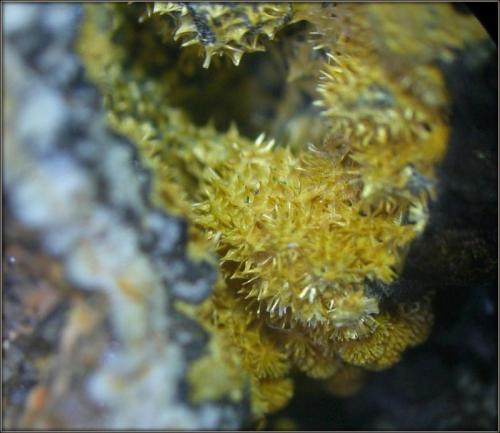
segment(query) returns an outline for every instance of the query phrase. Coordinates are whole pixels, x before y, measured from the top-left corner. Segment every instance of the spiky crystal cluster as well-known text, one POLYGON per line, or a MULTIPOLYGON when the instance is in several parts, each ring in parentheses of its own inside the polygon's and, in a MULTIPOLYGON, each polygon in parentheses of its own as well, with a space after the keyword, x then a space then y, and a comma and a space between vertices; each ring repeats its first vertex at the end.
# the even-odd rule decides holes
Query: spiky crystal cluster
MULTIPOLYGON (((161 18, 166 21, 164 15, 173 19, 175 28, 172 39, 180 41, 182 47, 187 47, 193 45, 199 46, 204 54, 203 68, 209 68, 213 56, 227 55, 237 67, 244 54, 264 50, 262 39, 272 40, 277 31, 292 21, 292 9, 290 4, 284 3, 271 4, 267 3, 249 3, 220 4, 180 2, 155 3, 147 5, 147 9, 142 19, 161 18)), ((171 37, 172 27, 166 22, 160 27, 162 33, 166 38, 171 37)))
MULTIPOLYGON (((435 166, 445 154, 448 135, 446 111, 449 102, 441 72, 431 61, 450 61, 451 49, 485 36, 481 26, 469 17, 458 16, 449 5, 293 4, 234 4, 156 3, 145 8, 141 5, 89 6, 79 44, 90 78, 100 87, 109 115, 110 126, 136 143, 143 162, 153 173, 153 200, 170 211, 186 217, 190 224, 190 249, 192 256, 218 263, 220 272, 212 297, 198 306, 179 303, 177 308, 199 321, 213 335, 206 355, 194 362, 188 374, 194 401, 223 398, 241 400, 249 388, 252 413, 257 418, 283 407, 293 394, 293 373, 298 370, 313 378, 325 380, 326 388, 343 396, 355 392, 362 383, 363 371, 386 369, 398 361, 405 349, 425 341, 432 324, 431 294, 412 304, 397 303, 368 288, 379 285, 388 286, 397 280, 410 244, 427 226, 428 203, 435 193, 435 166), (243 113, 247 123, 222 130, 209 123, 198 125, 191 118, 204 103, 204 92, 235 98, 225 110, 229 116, 250 99, 262 103, 243 113), (268 131, 287 131, 273 139, 261 133, 254 141, 238 131, 265 117, 267 107, 278 107, 264 128, 268 131), (285 65, 282 87, 271 88, 276 72, 267 62, 276 57, 285 65), (230 55, 239 73, 211 61, 213 55, 230 55), (205 60, 199 61, 196 46, 204 48, 205 60), (104 8, 113 24, 102 25, 104 8), (202 83, 199 94, 183 97, 202 83), (460 20, 461 32, 454 31, 455 21, 460 20), (242 55, 266 48, 264 54, 242 55)), ((216 99, 204 109, 210 112, 218 110, 216 99)))

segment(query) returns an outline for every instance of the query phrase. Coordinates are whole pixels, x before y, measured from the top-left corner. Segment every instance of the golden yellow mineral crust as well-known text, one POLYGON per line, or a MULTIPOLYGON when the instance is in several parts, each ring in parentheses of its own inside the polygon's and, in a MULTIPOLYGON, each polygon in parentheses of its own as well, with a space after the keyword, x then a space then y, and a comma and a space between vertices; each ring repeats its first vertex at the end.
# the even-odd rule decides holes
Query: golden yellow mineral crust
POLYGON ((449 132, 447 114, 450 101, 437 62, 451 62, 455 50, 487 36, 477 21, 455 12, 449 4, 262 4, 156 3, 152 4, 89 5, 78 43, 89 77, 101 90, 111 128, 135 142, 142 161, 152 171, 152 199, 159 205, 189 221, 190 255, 212 261, 221 270, 212 296, 200 305, 177 304, 179 309, 199 321, 213 335, 204 356, 194 361, 188 374, 193 401, 228 398, 237 402, 250 395, 252 414, 258 418, 284 407, 293 394, 293 376, 298 370, 315 379, 324 379, 327 390, 349 396, 361 387, 365 370, 385 369, 397 363, 405 349, 424 342, 433 324, 430 293, 412 305, 396 303, 367 288, 379 284, 389 285, 398 279, 410 244, 426 228, 429 202, 436 194, 436 166, 445 155, 449 132))

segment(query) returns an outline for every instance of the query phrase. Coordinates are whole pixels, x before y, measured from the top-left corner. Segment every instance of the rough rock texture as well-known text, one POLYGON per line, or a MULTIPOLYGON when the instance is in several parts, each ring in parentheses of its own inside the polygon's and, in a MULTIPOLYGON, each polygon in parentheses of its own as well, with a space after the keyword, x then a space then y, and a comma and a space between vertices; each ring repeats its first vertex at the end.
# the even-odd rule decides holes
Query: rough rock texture
POLYGON ((193 407, 186 402, 183 380, 187 360, 203 348, 205 337, 200 328, 184 317, 170 312, 173 297, 178 296, 187 301, 198 302, 210 293, 216 271, 206 263, 194 263, 185 256, 186 228, 182 221, 153 208, 147 197, 148 175, 139 165, 131 145, 105 128, 98 95, 95 89, 84 82, 79 58, 73 53, 73 43, 81 14, 81 6, 65 4, 8 4, 4 10, 5 50, 5 226, 8 236, 4 265, 7 269, 3 343, 6 428, 116 428, 211 429, 238 428, 243 418, 242 408, 227 404, 209 404, 193 407))

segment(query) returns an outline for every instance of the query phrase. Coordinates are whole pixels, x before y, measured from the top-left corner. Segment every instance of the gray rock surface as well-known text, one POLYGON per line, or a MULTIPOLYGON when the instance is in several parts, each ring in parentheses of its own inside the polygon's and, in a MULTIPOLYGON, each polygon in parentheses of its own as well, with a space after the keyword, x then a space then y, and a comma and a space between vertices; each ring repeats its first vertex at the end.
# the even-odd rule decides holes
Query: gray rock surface
MULTIPOLYGON (((33 367, 36 373, 31 381, 22 380, 26 370, 19 367, 23 357, 29 358, 30 345, 22 345, 23 337, 4 345, 6 363, 11 367, 3 379, 10 382, 7 404, 24 405, 23 413, 13 411, 7 422, 8 428, 82 428, 237 429, 243 420, 242 408, 218 402, 195 407, 187 401, 183 379, 188 361, 203 348, 207 338, 197 324, 172 311, 172 303, 175 297, 191 302, 201 302, 211 291, 216 271, 206 263, 194 263, 186 257, 185 223, 154 207, 148 200, 149 174, 141 168, 131 144, 106 130, 97 91, 85 82, 81 64, 72 47, 82 13, 80 4, 7 4, 4 10, 5 146, 4 177, 7 226, 20 224, 38 247, 33 257, 50 256, 61 266, 66 292, 57 292, 66 305, 57 322, 57 337, 53 340, 43 368, 33 367), (21 396, 17 391, 16 383, 27 388, 21 396)), ((21 285, 12 277, 8 289, 14 298, 21 285)), ((46 328, 30 330, 31 342, 46 328)), ((12 232, 11 243, 21 242, 12 232)), ((55 282, 46 277, 47 284, 55 282)))

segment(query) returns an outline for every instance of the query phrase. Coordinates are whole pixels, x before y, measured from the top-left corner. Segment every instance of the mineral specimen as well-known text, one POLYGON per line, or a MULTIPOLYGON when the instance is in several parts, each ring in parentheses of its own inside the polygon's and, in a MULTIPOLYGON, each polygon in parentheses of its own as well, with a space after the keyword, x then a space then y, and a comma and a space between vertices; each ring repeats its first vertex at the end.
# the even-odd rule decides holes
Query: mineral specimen
MULTIPOLYGON (((450 127, 450 112, 455 103, 445 71, 454 68, 463 49, 482 47, 488 36, 476 21, 447 4, 211 3, 171 3, 114 4, 9 6, 6 23, 6 146, 9 250, 22 263, 9 279, 10 306, 31 324, 41 323, 38 332, 13 320, 4 347, 9 357, 8 394, 10 428, 238 428, 285 408, 295 394, 300 400, 308 384, 340 397, 352 396, 361 389, 369 371, 382 371, 398 363, 406 350, 427 340, 433 323, 433 296, 442 286, 460 279, 459 267, 471 267, 469 283, 495 268, 490 242, 445 223, 442 198, 468 196, 466 209, 454 209, 473 220, 475 204, 494 203, 488 193, 473 195, 450 168, 448 147, 458 129, 450 127), (20 275, 33 275, 46 289, 29 291, 20 275), (44 350, 36 347, 25 361, 20 355, 40 335, 44 350), (24 369, 31 373, 20 381, 26 391, 15 393, 16 375, 24 369), (26 229, 38 247, 20 247, 26 229), (39 302, 44 321, 26 307, 39 302), (474 255, 457 253, 465 239, 474 255), (48 270, 35 272, 26 262, 41 263, 48 270), (450 269, 449 278, 435 278, 444 269, 450 269)), ((469 404, 481 382, 474 373, 456 371, 465 378, 458 392, 468 413, 491 413, 491 387, 480 409, 469 404)), ((468 180, 475 143, 461 150, 468 156, 460 171, 468 180)), ((473 64, 481 64, 484 51, 478 48, 473 64)), ((373 422, 380 427, 405 425, 384 424, 383 418, 373 422)), ((272 425, 293 425, 285 419, 272 425)))
POLYGON ((331 384, 346 382, 353 366, 375 371, 394 365, 405 349, 425 341, 432 323, 431 291, 411 303, 395 302, 384 294, 399 277, 410 245, 427 227, 429 201, 436 196, 436 165, 445 155, 448 138, 447 111, 449 99, 442 74, 433 62, 453 60, 453 49, 487 37, 480 25, 469 17, 458 15, 449 5, 253 4, 156 3, 152 5, 112 5, 105 11, 89 6, 78 45, 90 78, 100 87, 111 127, 136 143, 144 164, 152 170, 155 203, 188 219, 191 255, 218 264, 220 272, 213 295, 199 306, 177 303, 178 309, 202 323, 212 336, 207 354, 193 363, 189 373, 193 401, 227 398, 241 402, 249 385, 253 415, 258 418, 283 406, 292 395, 291 375, 297 369, 314 378, 329 379, 331 384), (270 69, 276 60, 284 64, 284 81, 275 92, 258 82, 274 82, 270 69), (319 138, 303 133, 322 116, 319 138), (203 111, 214 116, 215 124, 205 124, 198 114, 203 111), (228 54, 235 66, 221 60, 212 64, 212 56, 228 54), (272 104, 276 113, 270 119, 260 113, 272 104), (254 141, 239 130, 259 132, 254 141), (221 123, 217 95, 224 97, 221 123), (286 141, 293 132, 304 139, 286 141), (289 131, 266 139, 266 135, 282 130, 289 131), (258 49, 267 53, 249 55, 258 49), (280 105, 280 95, 289 103, 280 105), (198 60, 201 46, 205 57, 198 60), (252 70, 262 71, 253 78, 252 70), (455 31, 459 19, 461 32, 455 31))

